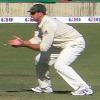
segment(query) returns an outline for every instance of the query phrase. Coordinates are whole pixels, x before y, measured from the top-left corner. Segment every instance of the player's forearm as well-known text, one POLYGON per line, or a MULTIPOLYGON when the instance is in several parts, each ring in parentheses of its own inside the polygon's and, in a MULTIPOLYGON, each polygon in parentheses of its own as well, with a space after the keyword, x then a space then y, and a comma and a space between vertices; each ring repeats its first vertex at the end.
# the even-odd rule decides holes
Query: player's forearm
POLYGON ((38 51, 40 51, 40 44, 32 44, 28 41, 24 41, 23 46, 24 47, 25 47, 38 51))

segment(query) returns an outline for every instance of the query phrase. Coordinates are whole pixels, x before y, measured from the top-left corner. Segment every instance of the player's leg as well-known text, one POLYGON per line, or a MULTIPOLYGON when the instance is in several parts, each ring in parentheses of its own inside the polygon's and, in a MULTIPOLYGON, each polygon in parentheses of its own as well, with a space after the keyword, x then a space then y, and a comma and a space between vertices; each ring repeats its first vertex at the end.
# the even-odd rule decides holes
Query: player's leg
POLYGON ((36 69, 37 77, 39 85, 40 86, 36 88, 39 90, 41 90, 42 87, 43 92, 53 92, 51 84, 50 74, 49 70, 49 66, 52 66, 55 62, 59 54, 59 53, 61 50, 57 48, 52 47, 46 52, 41 52, 41 54, 38 54, 36 57, 35 61, 36 69))
POLYGON ((36 69, 36 73, 39 85, 38 87, 34 88, 32 88, 33 91, 38 92, 53 92, 52 88, 51 87, 51 81, 50 76, 49 67, 47 63, 47 58, 45 54, 41 53, 42 54, 38 54, 36 57, 35 61, 36 69))
MULTIPOLYGON (((60 77, 61 75, 63 79, 75 90, 76 90, 80 87, 82 86, 83 87, 89 88, 89 87, 85 81, 77 74, 79 73, 75 73, 77 72, 70 66, 71 63, 75 61, 75 60, 80 54, 84 49, 84 44, 82 48, 82 44, 81 47, 77 45, 71 45, 67 47, 60 53, 60 54, 57 60, 56 59, 55 68, 60 75, 60 77)), ((92 95, 92 90, 91 93, 92 95)))

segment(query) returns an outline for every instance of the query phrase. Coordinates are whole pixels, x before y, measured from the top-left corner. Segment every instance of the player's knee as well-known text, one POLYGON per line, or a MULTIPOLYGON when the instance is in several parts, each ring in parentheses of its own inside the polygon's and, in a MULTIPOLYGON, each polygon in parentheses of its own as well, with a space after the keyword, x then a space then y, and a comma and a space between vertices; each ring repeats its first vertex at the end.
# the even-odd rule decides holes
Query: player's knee
POLYGON ((40 54, 38 54, 35 58, 35 65, 37 65, 40 59, 40 54))
POLYGON ((56 62, 54 65, 54 67, 57 71, 61 71, 63 69, 64 71, 65 68, 69 68, 69 64, 68 66, 64 61, 58 61, 60 62, 56 62))
POLYGON ((60 62, 56 62, 54 65, 54 67, 56 70, 60 70, 60 69, 62 65, 60 62))

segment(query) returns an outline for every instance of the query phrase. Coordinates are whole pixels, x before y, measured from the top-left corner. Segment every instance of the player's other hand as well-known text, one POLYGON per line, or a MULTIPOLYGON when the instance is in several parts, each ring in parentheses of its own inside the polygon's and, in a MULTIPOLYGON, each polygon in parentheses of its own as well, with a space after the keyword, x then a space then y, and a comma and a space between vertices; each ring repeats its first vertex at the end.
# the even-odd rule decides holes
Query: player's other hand
POLYGON ((16 36, 13 37, 15 38, 10 40, 9 39, 8 44, 14 47, 22 47, 24 43, 24 42, 25 41, 20 38, 16 36))

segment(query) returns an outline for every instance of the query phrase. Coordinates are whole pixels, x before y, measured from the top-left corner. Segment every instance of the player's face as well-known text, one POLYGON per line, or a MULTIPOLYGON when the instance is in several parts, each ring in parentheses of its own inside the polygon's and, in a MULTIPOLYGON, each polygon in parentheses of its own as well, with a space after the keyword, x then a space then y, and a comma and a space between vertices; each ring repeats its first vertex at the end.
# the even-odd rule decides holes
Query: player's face
POLYGON ((33 20, 40 23, 41 21, 41 19, 43 15, 41 12, 33 12, 30 14, 33 20))

